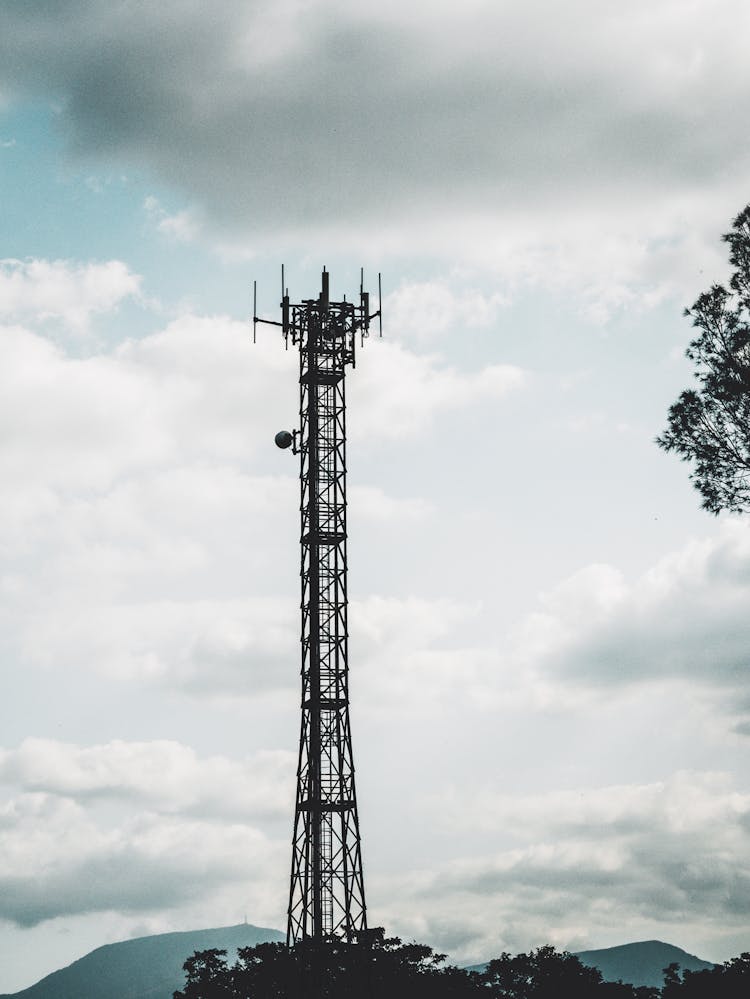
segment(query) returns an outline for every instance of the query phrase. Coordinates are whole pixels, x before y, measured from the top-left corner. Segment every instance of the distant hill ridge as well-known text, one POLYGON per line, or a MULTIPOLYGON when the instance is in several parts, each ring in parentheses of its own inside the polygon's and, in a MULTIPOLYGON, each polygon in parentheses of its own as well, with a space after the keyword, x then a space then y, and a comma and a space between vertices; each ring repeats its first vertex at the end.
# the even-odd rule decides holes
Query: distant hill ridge
POLYGON ((13 994, 1 995, 0 999, 172 999, 173 992, 184 985, 185 977, 182 964, 194 951, 212 948, 226 949, 231 958, 238 947, 253 946, 261 942, 282 941, 286 938, 277 930, 245 924, 235 926, 186 932, 178 932, 148 936, 102 946, 64 968, 54 972, 28 988, 13 994))
POLYGON ((659 941, 651 940, 601 949, 578 952, 576 955, 583 964, 598 968, 606 981, 621 981, 637 986, 646 986, 661 987, 663 983, 663 969, 672 963, 677 963, 682 971, 688 970, 692 971, 709 970, 714 967, 713 963, 705 961, 675 946, 659 941))
MULTIPOLYGON (((0 995, 0 999, 172 999, 173 992, 184 985, 183 963, 194 951, 212 948, 227 949, 229 959, 233 959, 237 948, 286 939, 280 931, 247 924, 228 927, 154 935, 102 946, 64 968, 54 972, 30 987, 14 994, 0 995)), ((713 965, 675 946, 652 940, 596 950, 583 951, 576 954, 583 964, 599 968, 605 980, 660 987, 663 983, 662 970, 671 963, 677 963, 683 971, 710 969, 713 965)), ((473 969, 482 971, 487 965, 474 965, 473 969)))

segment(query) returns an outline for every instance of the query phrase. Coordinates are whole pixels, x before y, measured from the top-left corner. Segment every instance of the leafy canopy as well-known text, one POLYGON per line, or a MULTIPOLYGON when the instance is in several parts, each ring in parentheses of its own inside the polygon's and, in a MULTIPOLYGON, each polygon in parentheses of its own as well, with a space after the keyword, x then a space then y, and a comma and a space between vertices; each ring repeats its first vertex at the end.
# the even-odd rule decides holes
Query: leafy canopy
POLYGON ((709 971, 680 973, 677 964, 666 969, 663 990, 603 981, 600 971, 582 965, 576 956, 545 946, 526 954, 504 954, 489 963, 483 972, 471 972, 445 965, 445 955, 433 952, 428 946, 375 935, 368 942, 349 945, 332 941, 317 949, 306 943, 287 949, 283 944, 265 943, 239 950, 237 961, 230 967, 224 950, 198 951, 184 963, 187 979, 184 989, 174 993, 174 999, 369 999, 738 999, 750 996, 750 954, 746 953, 709 971))
POLYGON ((749 204, 735 219, 731 231, 722 237, 730 246, 729 260, 734 269, 727 289, 717 284, 701 295, 686 313, 700 332, 690 343, 685 355, 694 363, 698 388, 685 390, 669 409, 667 430, 656 440, 660 447, 693 464, 690 479, 701 494, 703 507, 716 515, 721 511, 747 512, 750 508, 750 208, 749 204))

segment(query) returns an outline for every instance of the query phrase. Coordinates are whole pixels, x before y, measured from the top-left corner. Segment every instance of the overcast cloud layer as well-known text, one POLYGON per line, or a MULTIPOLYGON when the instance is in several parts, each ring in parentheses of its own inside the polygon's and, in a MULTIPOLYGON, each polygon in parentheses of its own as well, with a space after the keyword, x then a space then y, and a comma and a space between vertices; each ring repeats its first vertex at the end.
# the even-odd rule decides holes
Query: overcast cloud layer
MULTIPOLYGON (((4 641, 14 659, 33 675, 53 678, 60 670, 138 690, 245 704, 253 712, 296 701, 296 607, 277 561, 294 566, 293 537, 280 548, 264 545, 263 535, 283 537, 297 501, 293 474, 259 474, 252 457, 263 450, 262 429, 292 401, 278 391, 293 372, 287 355, 269 346, 250 347, 246 328, 225 318, 184 317, 149 336, 80 358, 60 331, 80 328, 64 303, 85 300, 87 267, 39 262, 23 265, 29 278, 3 306, 8 316, 25 315, 28 325, 3 327, 5 423, 15 429, 4 440, 4 641), (62 323, 46 334, 51 309, 62 323)), ((371 897, 375 912, 399 933, 423 937, 467 960, 549 939, 565 947, 585 946, 594 921, 602 940, 615 942, 629 923, 677 933, 690 911, 701 911, 701 938, 735 941, 746 918, 738 857, 746 852, 748 801, 727 775, 685 772, 660 783, 509 795, 479 763, 469 792, 453 783, 420 795, 438 833, 455 841, 450 862, 376 877, 371 897), (477 831, 497 847, 464 860, 462 845, 477 831)), ((539 604, 506 634, 476 628, 490 610, 482 602, 366 594, 351 603, 358 717, 375 728, 400 723, 423 734, 451 725, 456 712, 473 719, 595 710, 620 689, 663 692, 665 680, 686 697, 705 691, 714 729, 744 733, 748 703, 745 666, 748 544, 745 526, 728 520, 714 540, 689 544, 630 582, 612 565, 586 566, 539 597, 539 604)), ((81 745, 33 736, 0 751, 0 782, 10 790, 3 821, 6 848, 2 917, 20 927, 114 911, 151 919, 151 928, 170 928, 162 913, 252 907, 254 920, 283 925, 273 886, 284 871, 294 752, 262 749, 243 762, 165 739, 81 745)), ((492 366, 467 376, 390 341, 375 343, 353 384, 357 405, 353 442, 425 433, 441 412, 490 403, 498 413, 509 399, 537 389, 516 366, 492 366)), ((393 530, 435 529, 443 498, 391 496, 375 486, 354 486, 350 511, 360 530, 379 523, 393 530)), ((408 327, 408 302, 423 292, 405 287, 394 297, 408 327)), ((102 275, 125 271, 103 264, 102 275)))
POLYGON ((385 338, 371 337, 347 379, 353 730, 371 922, 473 961, 547 942, 578 949, 660 937, 716 961, 747 949, 750 695, 747 664, 750 545, 744 520, 703 516, 681 466, 654 447, 669 404, 689 382, 681 308, 727 270, 719 236, 748 198, 746 3, 732 2, 427 3, 251 2, 7 2, 0 4, 0 177, 7 191, 0 271, 0 644, 4 688, 0 745, 0 992, 17 989, 103 943, 137 934, 249 921, 283 929, 299 702, 298 502, 295 459, 273 447, 273 433, 297 420, 297 360, 266 327, 252 345, 249 282, 259 276, 262 315, 275 310, 276 260, 285 258, 295 294, 315 294, 320 265, 336 263, 334 283, 369 260, 385 273, 385 338))
POLYGON ((750 112, 744 46, 750 14, 742 0, 685 3, 636 1, 626 7, 598 0, 572 0, 553 7, 544 2, 383 4, 231 0, 212 10, 192 0, 110 5, 92 0, 72 0, 64 4, 5 3, 0 18, 0 85, 11 96, 41 96, 57 101, 61 131, 74 156, 140 167, 181 192, 195 215, 157 222, 188 239, 202 218, 216 237, 243 247, 289 246, 316 225, 316 243, 380 251, 409 248, 482 263, 508 280, 527 279, 584 288, 599 312, 635 295, 657 297, 690 281, 685 255, 697 250, 709 261, 716 219, 730 215, 743 201, 750 151, 741 129, 726 127, 727 107, 736 123, 750 112))
MULTIPOLYGON (((696 907, 702 912, 709 935, 729 934, 740 944, 747 930, 750 869, 738 858, 748 856, 750 797, 737 793, 724 774, 676 774, 667 784, 616 786, 521 797, 483 795, 478 801, 458 795, 449 808, 441 800, 438 820, 458 822, 467 834, 471 823, 485 824, 499 835, 512 828, 518 845, 495 855, 462 859, 437 875, 415 878, 410 887, 414 909, 418 900, 430 900, 429 913, 408 928, 417 934, 447 944, 463 934, 464 942, 487 953, 528 948, 539 933, 565 948, 586 947, 586 926, 594 919, 612 942, 622 937, 622 927, 636 918, 644 929, 658 927, 658 933, 685 934, 679 927, 696 907), (498 938, 478 912, 492 908, 497 925, 503 927, 498 938), (519 909, 534 916, 519 922, 519 909)), ((399 920, 397 905, 391 918, 399 920)))

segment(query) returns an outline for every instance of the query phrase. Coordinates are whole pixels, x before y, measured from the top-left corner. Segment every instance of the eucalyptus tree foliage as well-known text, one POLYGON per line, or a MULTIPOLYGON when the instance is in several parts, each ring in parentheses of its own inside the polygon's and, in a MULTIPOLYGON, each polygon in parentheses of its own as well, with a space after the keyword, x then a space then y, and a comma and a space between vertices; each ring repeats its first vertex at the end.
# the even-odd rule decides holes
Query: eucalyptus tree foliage
POLYGON ((735 219, 731 231, 722 236, 730 249, 729 260, 734 269, 728 287, 715 285, 701 295, 686 313, 699 333, 686 349, 686 355, 694 364, 698 388, 684 390, 669 410, 667 430, 656 440, 659 446, 693 465, 690 478, 702 497, 702 507, 714 514, 724 511, 750 512, 750 208, 749 204, 735 219))

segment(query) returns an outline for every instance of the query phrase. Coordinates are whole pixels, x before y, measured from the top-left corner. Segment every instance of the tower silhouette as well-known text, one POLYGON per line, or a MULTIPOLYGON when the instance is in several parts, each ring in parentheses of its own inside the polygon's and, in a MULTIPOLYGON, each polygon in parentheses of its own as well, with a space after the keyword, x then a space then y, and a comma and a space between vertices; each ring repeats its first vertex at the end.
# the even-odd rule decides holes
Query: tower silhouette
MULTIPOLYGON (((345 368, 355 365, 357 340, 362 346, 374 317, 382 323, 380 307, 371 315, 369 297, 360 280, 359 303, 329 301, 329 274, 324 269, 319 297, 291 304, 282 271, 282 321, 270 323, 281 327, 287 347, 291 343, 299 352, 299 429, 277 433, 276 444, 300 456, 301 568, 301 719, 287 932, 288 945, 303 941, 356 940, 368 930, 349 711, 345 368)), ((270 321, 258 319, 254 302, 254 324, 270 321)))

